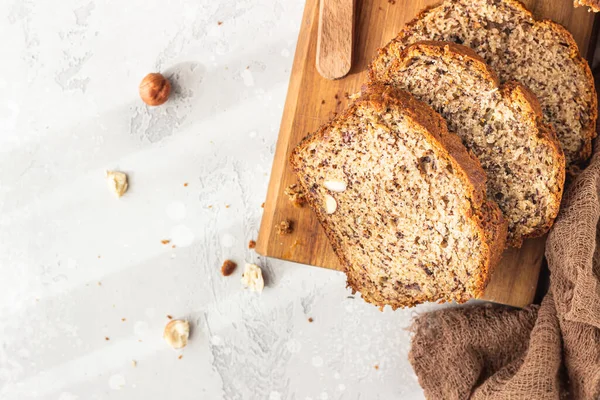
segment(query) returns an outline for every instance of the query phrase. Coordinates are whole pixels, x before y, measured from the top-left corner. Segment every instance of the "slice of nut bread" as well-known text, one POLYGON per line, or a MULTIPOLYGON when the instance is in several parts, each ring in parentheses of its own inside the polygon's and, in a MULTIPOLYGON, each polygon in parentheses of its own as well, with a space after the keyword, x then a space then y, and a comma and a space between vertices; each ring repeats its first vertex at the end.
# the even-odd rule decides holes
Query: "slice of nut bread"
POLYGON ((446 123, 441 116, 406 92, 385 85, 372 85, 343 113, 302 141, 293 151, 290 161, 306 194, 309 206, 314 210, 346 272, 349 287, 360 292, 365 300, 379 306, 405 307, 428 301, 465 301, 481 294, 504 248, 506 233, 506 224, 497 205, 485 197, 485 174, 476 158, 468 153, 457 136, 448 132, 446 123))
POLYGON ((593 12, 600 12, 600 1, 598 0, 575 0, 573 4, 577 7, 581 6, 585 6, 589 7, 589 10, 593 12))
POLYGON ((432 40, 454 42, 473 48, 498 74, 501 81, 516 80, 527 86, 540 101, 545 121, 554 126, 566 157, 567 167, 577 171, 576 165, 587 159, 591 154, 591 141, 596 136, 597 100, 593 77, 587 63, 581 56, 571 34, 559 24, 547 20, 536 21, 531 13, 517 0, 447 0, 441 5, 423 12, 403 30, 400 34, 381 50, 372 65, 372 73, 376 75, 378 70, 386 70, 402 50, 412 43, 425 40, 432 40))
POLYGON ((495 73, 474 51, 467 47, 445 42, 419 42, 409 46, 395 56, 385 68, 373 69, 373 78, 412 93, 416 98, 429 104, 447 120, 449 128, 461 138, 464 145, 478 157, 487 175, 487 196, 498 203, 508 222, 508 242, 510 246, 520 247, 524 238, 541 236, 548 231, 558 213, 561 200, 565 175, 565 159, 559 143, 551 126, 543 123, 539 104, 533 95, 519 83, 509 82, 500 87, 495 73))

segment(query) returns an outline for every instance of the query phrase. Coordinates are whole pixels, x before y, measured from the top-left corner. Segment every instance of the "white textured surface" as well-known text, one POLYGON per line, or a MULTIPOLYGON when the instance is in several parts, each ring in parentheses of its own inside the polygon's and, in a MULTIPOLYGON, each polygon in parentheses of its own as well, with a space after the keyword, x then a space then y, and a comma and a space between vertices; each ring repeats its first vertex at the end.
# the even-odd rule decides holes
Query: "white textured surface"
POLYGON ((414 399, 423 397, 406 357, 410 343, 406 329, 415 310, 381 311, 349 296, 341 273, 263 259, 247 248, 248 240, 256 238, 304 2, 298 0, 206 1, 43 1, 9 0, 0 3, 0 251, 0 398, 4 400, 184 399, 414 399), (155 71, 164 72, 173 79, 176 95, 165 106, 149 109, 137 97, 137 86, 144 74, 155 71), (190 320, 193 330, 188 347, 176 354, 161 338, 167 315, 190 320), (263 265, 268 284, 261 296, 241 289, 240 274, 245 261, 263 265), (105 169, 125 170, 130 176, 130 191, 119 201, 106 189, 105 169), (225 258, 233 258, 240 266, 232 278, 221 277, 219 267, 225 258))

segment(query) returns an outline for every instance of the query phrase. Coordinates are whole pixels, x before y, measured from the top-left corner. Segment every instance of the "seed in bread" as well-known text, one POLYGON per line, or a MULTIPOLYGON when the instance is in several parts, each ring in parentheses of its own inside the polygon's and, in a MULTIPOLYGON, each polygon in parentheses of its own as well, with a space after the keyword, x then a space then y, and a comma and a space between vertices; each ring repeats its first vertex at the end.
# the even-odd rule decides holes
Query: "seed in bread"
POLYGON ((412 93, 416 98, 429 104, 447 120, 449 128, 461 138, 466 147, 478 157, 487 175, 487 196, 498 203, 508 222, 508 244, 519 248, 524 238, 541 236, 547 232, 557 215, 560 206, 565 176, 565 159, 559 143, 551 126, 543 123, 539 104, 533 95, 519 83, 509 82, 500 86, 495 73, 471 48, 446 42, 418 42, 404 49, 387 68, 375 70, 374 78, 412 93))
POLYGON ((308 203, 315 212, 347 274, 348 284, 353 290, 360 291, 365 300, 379 306, 405 307, 428 301, 465 301, 481 294, 504 247, 507 226, 496 203, 485 198, 485 175, 478 161, 467 152, 457 136, 449 133, 442 117, 425 104, 403 91, 381 85, 371 85, 347 110, 303 140, 293 151, 291 163, 306 194, 308 203), (332 178, 346 182, 344 191, 333 191, 324 184, 332 178), (336 202, 335 211, 326 204, 329 196, 336 202))
POLYGON ((501 81, 519 81, 530 89, 540 101, 545 121, 554 126, 565 154, 568 168, 574 167, 591 156, 591 141, 596 136, 597 100, 593 77, 587 63, 581 56, 571 34, 560 25, 548 20, 536 21, 531 13, 517 0, 448 0, 441 5, 423 12, 394 39, 379 52, 371 67, 371 75, 377 75, 377 71, 387 69, 399 53, 410 44, 424 40, 433 40, 455 42, 473 48, 497 72, 501 81))

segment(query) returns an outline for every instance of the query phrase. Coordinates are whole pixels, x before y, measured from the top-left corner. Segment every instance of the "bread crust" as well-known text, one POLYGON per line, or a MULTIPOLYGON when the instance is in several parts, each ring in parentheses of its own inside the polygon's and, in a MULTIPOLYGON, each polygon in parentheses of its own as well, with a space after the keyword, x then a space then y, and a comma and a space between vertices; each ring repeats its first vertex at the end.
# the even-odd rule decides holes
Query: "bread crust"
POLYGON ((470 67, 479 74, 481 79, 490 82, 493 87, 497 88, 515 113, 530 121, 536 130, 531 139, 552 149, 554 161, 553 174, 556 178, 557 184, 550 190, 549 209, 544 224, 525 235, 509 236, 508 245, 512 247, 521 247, 524 239, 542 236, 550 229, 558 213, 563 192, 565 176, 565 157, 553 128, 543 122, 542 109, 537 99, 530 90, 520 83, 513 81, 500 85, 497 74, 475 51, 468 47, 452 43, 435 41, 421 41, 413 44, 401 50, 394 58, 394 62, 383 71, 379 70, 374 79, 386 82, 392 81, 398 70, 408 66, 413 58, 423 55, 443 59, 450 63, 458 59, 462 62, 469 63, 470 67))
MULTIPOLYGON (((551 29, 561 34, 568 44, 571 58, 584 72, 586 76, 588 84, 594 94, 591 99, 590 114, 590 122, 582 129, 585 142, 577 156, 577 164, 581 165, 588 160, 592 153, 592 140, 597 137, 596 124, 598 116, 598 100, 595 85, 595 80, 588 62, 581 56, 577 45, 571 33, 563 26, 551 20, 544 19, 536 22, 542 25, 546 25, 551 29)), ((519 2, 531 18, 535 20, 532 14, 519 2)))
POLYGON ((543 122, 543 119, 541 107, 535 95, 526 87, 517 82, 511 81, 503 85, 500 89, 525 111, 528 107, 536 124, 538 131, 537 139, 549 146, 554 150, 556 162, 554 172, 557 176, 557 184, 552 192, 552 200, 549 204, 551 209, 550 216, 546 223, 530 233, 521 237, 520 241, 508 244, 514 247, 521 247, 523 239, 540 237, 547 233, 552 226, 558 214, 564 189, 564 184, 566 176, 566 163, 564 154, 562 148, 554 130, 551 126, 543 122))
MULTIPOLYGON (((592 140, 597 137, 596 124, 598 116, 598 102, 596 91, 594 78, 589 65, 585 59, 581 56, 577 45, 571 33, 563 26, 551 20, 546 19, 540 20, 536 20, 534 16, 520 0, 502 0, 505 4, 514 9, 523 13, 524 18, 529 19, 534 25, 546 26, 551 30, 557 33, 567 45, 569 51, 570 59, 583 70, 587 80, 586 84, 591 88, 592 95, 590 99, 590 106, 588 111, 590 116, 588 123, 581 129, 581 137, 583 141, 583 145, 575 156, 568 168, 576 172, 579 166, 583 165, 591 155, 592 151, 592 140)), ((447 0, 441 4, 426 8, 417 14, 415 18, 407 24, 403 28, 396 37, 383 47, 378 50, 378 55, 368 67, 368 74, 371 81, 378 81, 376 67, 378 59, 390 53, 398 53, 395 47, 400 46, 403 39, 409 36, 417 24, 431 13, 438 9, 452 3, 447 0)))
POLYGON ((401 307, 410 307, 425 301, 417 298, 404 302, 384 297, 370 279, 354 269, 343 248, 341 242, 329 225, 327 215, 319 200, 305 183, 303 179, 301 150, 305 147, 322 139, 330 129, 354 114, 359 107, 372 107, 380 112, 393 108, 400 110, 416 129, 422 131, 424 140, 428 141, 438 152, 450 162, 468 191, 467 195, 471 203, 471 214, 466 216, 476 221, 480 235, 485 238, 482 244, 485 248, 486 257, 479 266, 480 272, 474 293, 458 297, 448 294, 438 300, 442 302, 449 301, 465 302, 473 297, 481 296, 494 268, 499 261, 505 246, 507 225, 497 204, 486 199, 486 176, 477 158, 468 152, 458 137, 448 131, 445 120, 429 106, 417 100, 406 92, 379 84, 372 84, 365 89, 359 98, 342 113, 328 123, 323 125, 314 133, 303 139, 295 148, 290 157, 290 163, 307 195, 308 204, 314 211, 346 273, 348 286, 354 291, 360 291, 364 300, 380 307, 389 305, 394 309, 401 307))
POLYGON ((600 12, 600 2, 597 0, 575 0, 574 3, 575 7, 584 6, 585 6, 589 7, 589 11, 596 12, 600 12))

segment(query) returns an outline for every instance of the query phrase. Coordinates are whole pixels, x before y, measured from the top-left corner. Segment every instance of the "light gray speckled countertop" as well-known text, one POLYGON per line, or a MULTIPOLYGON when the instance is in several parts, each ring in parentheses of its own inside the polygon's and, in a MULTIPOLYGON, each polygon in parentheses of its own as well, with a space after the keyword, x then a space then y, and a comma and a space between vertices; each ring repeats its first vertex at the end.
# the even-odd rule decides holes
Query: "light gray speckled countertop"
POLYGON ((350 299, 341 273, 266 259, 247 249, 248 240, 256 238, 304 3, 298 0, 196 1, 55 1, 7 0, 0 4, 0 252, 0 398, 4 400, 213 399, 323 400, 328 399, 421 399, 423 394, 408 362, 409 333, 405 330, 416 310, 380 311, 358 299, 350 299), (163 71, 173 79, 177 94, 163 107, 148 108, 138 99, 137 85, 146 72, 163 71), (221 277, 219 267, 225 258, 259 263, 270 281, 262 296, 243 290, 240 283, 241 268, 230 278, 221 277), (188 347, 179 353, 169 348, 161 338, 167 315, 190 319, 194 330, 188 347), (107 189, 103 171, 117 168, 130 174, 130 191, 119 201, 107 189))

